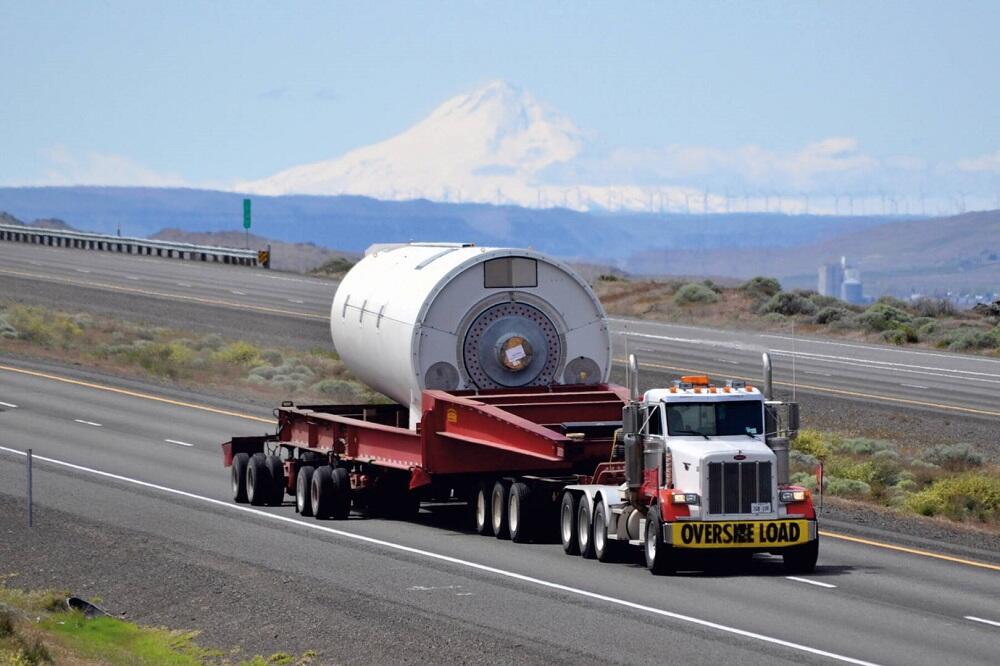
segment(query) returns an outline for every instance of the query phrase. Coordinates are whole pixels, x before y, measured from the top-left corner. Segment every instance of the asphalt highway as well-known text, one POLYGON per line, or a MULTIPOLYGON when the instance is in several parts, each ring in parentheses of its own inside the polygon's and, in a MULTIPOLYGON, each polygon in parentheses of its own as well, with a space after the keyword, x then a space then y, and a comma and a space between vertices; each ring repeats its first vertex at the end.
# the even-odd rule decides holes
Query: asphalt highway
POLYGON ((291 575, 308 575, 349 594, 378 600, 385 616, 370 620, 392 624, 396 615, 433 618, 435 631, 460 633, 487 629, 528 645, 560 646, 577 661, 728 663, 995 663, 1000 641, 1000 566, 938 559, 823 535, 818 571, 808 576, 787 578, 775 559, 758 559, 747 569, 725 574, 692 574, 655 578, 635 563, 603 564, 564 555, 559 544, 520 545, 474 535, 464 530, 454 507, 432 507, 410 522, 355 518, 345 521, 298 519, 290 500, 274 510, 238 507, 230 502, 227 471, 222 467, 219 443, 236 434, 254 434, 270 429, 269 415, 259 407, 208 402, 196 395, 160 397, 155 387, 110 385, 99 379, 74 379, 59 371, 0 358, 0 489, 24 496, 24 449, 35 449, 35 511, 54 510, 170 540, 179 548, 198 548, 241 563, 258 564, 291 575))
MULTIPOLYGON (((268 344, 285 344, 304 348, 329 346, 327 316, 337 284, 328 280, 248 268, 0 242, 0 292, 68 308, 81 305, 109 313, 127 312, 161 325, 205 329, 250 338, 268 344)), ((775 385, 786 394, 796 393, 894 406, 924 412, 949 413, 990 422, 1000 416, 1000 359, 922 349, 903 348, 805 336, 715 329, 617 318, 610 319, 617 361, 621 362, 628 352, 636 353, 644 368, 655 376, 706 372, 718 377, 760 380, 761 353, 768 350, 773 358, 775 385)))

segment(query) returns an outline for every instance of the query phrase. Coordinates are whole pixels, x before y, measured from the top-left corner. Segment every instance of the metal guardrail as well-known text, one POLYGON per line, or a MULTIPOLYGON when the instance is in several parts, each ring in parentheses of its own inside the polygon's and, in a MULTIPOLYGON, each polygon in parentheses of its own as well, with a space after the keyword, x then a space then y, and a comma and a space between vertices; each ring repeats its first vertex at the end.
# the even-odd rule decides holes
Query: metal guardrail
POLYGON ((144 238, 115 236, 84 232, 40 228, 16 225, 0 224, 0 241, 20 242, 55 247, 62 247, 114 252, 144 256, 152 256, 237 265, 270 268, 270 246, 265 250, 253 250, 200 245, 144 238))

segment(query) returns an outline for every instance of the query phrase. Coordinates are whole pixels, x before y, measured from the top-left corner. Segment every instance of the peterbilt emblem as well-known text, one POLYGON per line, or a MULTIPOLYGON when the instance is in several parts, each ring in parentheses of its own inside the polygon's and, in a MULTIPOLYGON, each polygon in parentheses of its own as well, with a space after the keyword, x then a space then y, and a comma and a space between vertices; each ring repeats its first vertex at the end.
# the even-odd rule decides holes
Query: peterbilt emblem
POLYGON ((683 463, 685 471, 688 471, 690 468, 690 463, 686 462, 683 463))

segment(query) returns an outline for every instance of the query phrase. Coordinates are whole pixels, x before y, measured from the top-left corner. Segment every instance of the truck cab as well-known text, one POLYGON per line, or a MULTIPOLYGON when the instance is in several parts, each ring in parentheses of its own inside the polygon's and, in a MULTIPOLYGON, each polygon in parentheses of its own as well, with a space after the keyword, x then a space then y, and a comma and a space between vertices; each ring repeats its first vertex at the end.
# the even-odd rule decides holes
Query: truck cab
POLYGON ((619 485, 577 484, 566 489, 575 495, 576 529, 567 529, 567 505, 573 503, 564 498, 561 530, 565 547, 575 531, 576 551, 605 560, 625 543, 644 546, 647 567, 659 574, 697 561, 709 551, 769 552, 782 555, 787 570, 806 573, 814 568, 818 552, 816 516, 809 490, 788 483, 788 440, 797 436, 798 405, 767 400, 761 389, 737 380, 716 385, 706 376, 684 376, 665 388, 655 388, 633 398, 623 410, 624 482, 619 485))

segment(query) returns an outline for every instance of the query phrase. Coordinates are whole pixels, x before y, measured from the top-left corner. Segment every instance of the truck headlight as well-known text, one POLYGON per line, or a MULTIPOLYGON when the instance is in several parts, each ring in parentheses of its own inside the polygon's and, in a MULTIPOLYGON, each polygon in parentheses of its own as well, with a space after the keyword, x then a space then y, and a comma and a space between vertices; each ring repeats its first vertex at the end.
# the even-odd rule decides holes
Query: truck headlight
POLYGON ((700 504, 700 498, 698 494, 694 493, 671 493, 671 504, 679 504, 696 505, 700 504))
POLYGON ((779 501, 783 503, 791 503, 805 501, 807 497, 807 491, 803 490, 783 490, 779 492, 779 501))

